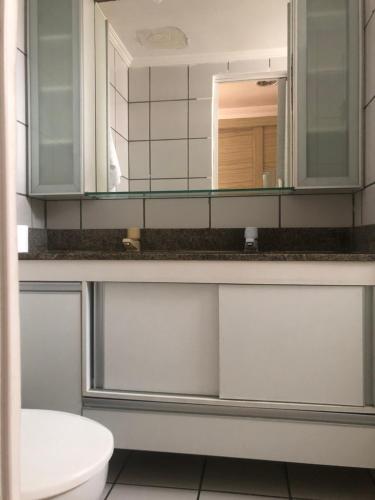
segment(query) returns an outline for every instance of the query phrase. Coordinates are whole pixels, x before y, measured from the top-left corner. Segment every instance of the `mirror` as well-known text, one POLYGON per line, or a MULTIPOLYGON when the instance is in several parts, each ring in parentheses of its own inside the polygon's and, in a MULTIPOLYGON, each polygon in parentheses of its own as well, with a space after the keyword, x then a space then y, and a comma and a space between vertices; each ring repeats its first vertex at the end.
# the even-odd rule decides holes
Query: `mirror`
POLYGON ((95 24, 96 38, 96 92, 97 192, 141 193, 166 191, 188 193, 216 190, 276 189, 289 186, 288 161, 287 0, 117 0, 97 3, 95 24))

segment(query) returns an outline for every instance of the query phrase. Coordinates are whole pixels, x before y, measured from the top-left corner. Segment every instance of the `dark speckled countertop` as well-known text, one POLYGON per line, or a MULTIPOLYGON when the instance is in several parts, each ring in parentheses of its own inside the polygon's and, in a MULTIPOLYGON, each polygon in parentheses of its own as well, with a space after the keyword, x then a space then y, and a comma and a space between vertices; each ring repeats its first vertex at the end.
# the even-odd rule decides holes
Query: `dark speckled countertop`
POLYGON ((142 252, 126 251, 122 245, 122 239, 126 234, 126 230, 52 230, 30 229, 30 253, 19 255, 20 260, 135 260, 224 261, 308 261, 347 262, 375 262, 375 225, 355 229, 349 228, 339 229, 335 228, 319 229, 314 228, 300 229, 259 229, 259 252, 244 252, 244 229, 209 229, 141 230, 142 252))
POLYGON ((131 260, 135 261, 144 260, 154 261, 167 260, 192 261, 320 261, 335 262, 339 261, 344 262, 370 262, 375 261, 375 254, 353 252, 349 253, 321 252, 257 252, 251 253, 247 252, 225 251, 220 252, 210 251, 175 251, 167 252, 147 251, 143 252, 93 251, 45 251, 26 254, 20 254, 20 260, 131 260))

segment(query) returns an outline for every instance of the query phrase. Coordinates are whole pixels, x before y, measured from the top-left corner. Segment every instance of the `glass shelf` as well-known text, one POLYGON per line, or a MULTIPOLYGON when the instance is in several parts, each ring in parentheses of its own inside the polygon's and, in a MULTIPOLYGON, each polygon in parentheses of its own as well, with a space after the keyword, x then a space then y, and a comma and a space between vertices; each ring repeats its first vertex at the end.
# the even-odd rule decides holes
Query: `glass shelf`
POLYGON ((128 192, 86 192, 85 197, 93 199, 136 199, 169 198, 206 198, 244 196, 255 196, 278 195, 289 194, 293 192, 295 188, 289 187, 285 187, 281 188, 232 189, 208 190, 190 190, 168 191, 150 191, 128 192))

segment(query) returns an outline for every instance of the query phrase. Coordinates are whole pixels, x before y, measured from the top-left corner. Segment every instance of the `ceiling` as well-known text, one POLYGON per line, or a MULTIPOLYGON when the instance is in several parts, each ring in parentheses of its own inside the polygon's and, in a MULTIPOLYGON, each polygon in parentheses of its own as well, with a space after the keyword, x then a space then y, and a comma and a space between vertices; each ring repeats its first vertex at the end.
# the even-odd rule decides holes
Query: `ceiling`
POLYGON ((148 64, 150 59, 165 59, 173 62, 173 57, 192 62, 195 58, 198 63, 202 59, 210 61, 241 59, 248 57, 257 58, 282 56, 286 54, 287 40, 287 0, 164 0, 159 4, 151 0, 117 0, 100 4, 102 10, 117 33, 135 62, 148 64), (181 28, 189 40, 188 47, 181 49, 150 49, 143 46, 137 41, 137 30, 157 29, 168 26, 181 28))
POLYGON ((253 79, 252 81, 243 81, 225 82, 219 84, 219 119, 250 118, 272 116, 277 116, 278 112, 278 85, 262 87, 258 85, 253 79))
POLYGON ((219 108, 234 108, 245 107, 262 106, 277 105, 278 101, 278 86, 276 85, 261 87, 254 81, 237 81, 235 82, 227 82, 219 84, 219 108))

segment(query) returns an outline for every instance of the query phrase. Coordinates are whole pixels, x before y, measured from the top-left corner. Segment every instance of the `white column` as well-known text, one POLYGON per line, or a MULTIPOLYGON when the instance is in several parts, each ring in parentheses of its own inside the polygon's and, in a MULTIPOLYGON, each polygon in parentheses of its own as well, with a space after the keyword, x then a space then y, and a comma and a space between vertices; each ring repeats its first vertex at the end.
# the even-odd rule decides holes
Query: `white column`
POLYGON ((20 381, 18 282, 18 270, 16 236, 16 181, 15 177, 16 167, 16 92, 16 45, 17 23, 17 0, 0 0, 0 403, 0 467, 1 477, 0 496, 2 500, 19 500, 19 485, 20 381))

